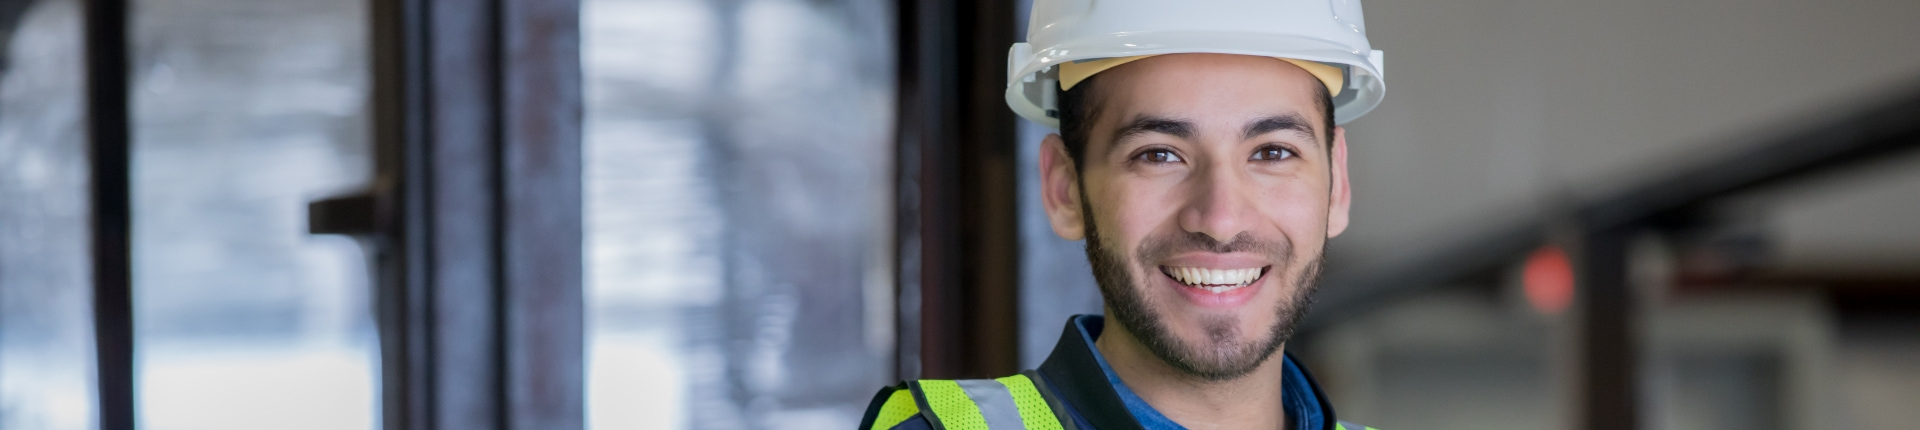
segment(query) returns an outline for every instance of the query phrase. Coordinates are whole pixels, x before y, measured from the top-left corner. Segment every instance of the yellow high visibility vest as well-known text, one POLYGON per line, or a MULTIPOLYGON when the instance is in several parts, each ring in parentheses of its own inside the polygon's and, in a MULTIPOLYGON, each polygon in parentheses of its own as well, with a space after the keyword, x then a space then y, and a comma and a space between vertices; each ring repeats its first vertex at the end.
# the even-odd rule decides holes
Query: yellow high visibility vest
POLYGON ((1000 378, 973 380, 918 380, 907 383, 908 389, 894 391, 880 409, 870 430, 886 430, 920 413, 924 404, 928 413, 924 415, 938 427, 950 430, 1026 429, 1031 430, 1063 430, 1061 422, 1033 382, 1024 373, 1000 378))
MULTIPOLYGON (((953 430, 1063 430, 1062 421, 1041 392, 1026 374, 1017 374, 995 379, 961 380, 918 380, 907 383, 907 389, 893 391, 879 409, 871 427, 863 430, 887 430, 921 413, 938 429, 953 430)), ((1334 430, 1376 430, 1372 428, 1338 421, 1334 430)))

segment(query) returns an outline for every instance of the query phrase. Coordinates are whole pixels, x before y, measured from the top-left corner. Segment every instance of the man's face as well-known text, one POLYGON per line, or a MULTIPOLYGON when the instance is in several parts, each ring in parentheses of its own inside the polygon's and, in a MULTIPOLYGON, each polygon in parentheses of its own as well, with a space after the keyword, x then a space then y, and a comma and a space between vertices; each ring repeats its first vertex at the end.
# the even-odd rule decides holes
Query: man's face
POLYGON ((1044 159, 1049 213, 1057 232, 1070 239, 1086 237, 1088 254, 1111 315, 1160 359, 1188 374, 1211 380, 1235 379, 1261 365, 1289 336, 1316 281, 1326 239, 1344 230, 1348 205, 1343 131, 1324 129, 1318 81, 1299 67, 1272 58, 1211 54, 1183 54, 1152 57, 1102 72, 1097 83, 1098 107, 1077 173, 1057 137, 1050 137, 1044 159), (1326 144, 1329 132, 1336 138, 1332 149, 1326 144))

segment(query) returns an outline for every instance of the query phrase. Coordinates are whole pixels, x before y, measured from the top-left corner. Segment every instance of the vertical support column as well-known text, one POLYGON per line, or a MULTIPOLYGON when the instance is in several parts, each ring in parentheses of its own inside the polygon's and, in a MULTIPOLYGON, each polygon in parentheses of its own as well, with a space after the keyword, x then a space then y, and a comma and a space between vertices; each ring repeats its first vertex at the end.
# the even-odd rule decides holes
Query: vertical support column
POLYGON ((963 282, 971 288, 965 327, 971 332, 966 337, 973 362, 972 375, 998 378, 1019 371, 1019 279, 1018 169, 1016 118, 1005 101, 1007 51, 1015 40, 1013 0, 961 2, 962 68, 966 73, 962 86, 963 122, 960 132, 964 188, 960 207, 966 210, 964 222, 958 226, 968 249, 961 273, 969 277, 963 282))
POLYGON ((1633 287, 1629 284, 1628 244, 1635 229, 1631 227, 1619 227, 1587 232, 1582 249, 1578 291, 1583 304, 1580 332, 1580 412, 1581 428, 1592 430, 1630 430, 1638 428, 1637 382, 1638 338, 1635 332, 1633 287))
POLYGON ((502 287, 500 292, 506 397, 509 428, 518 429, 584 429, 584 273, 581 132, 583 102, 581 94, 580 7, 578 0, 499 0, 501 131, 500 171, 502 287))
MULTIPOLYGON (((919 374, 903 369, 903 377, 946 378, 1001 376, 1018 371, 1018 260, 1017 187, 1014 116, 1003 103, 1006 51, 1014 40, 1012 0, 957 2, 911 0, 900 3, 900 149, 902 217, 902 289, 918 288, 918 309, 903 309, 902 316, 919 320, 902 322, 903 336, 912 336, 916 322, 918 339, 902 339, 902 349, 918 343, 919 374)), ((914 291, 902 291, 904 307, 913 307, 914 291)))
POLYGON ((135 404, 134 335, 131 278, 130 112, 128 79, 130 50, 127 38, 128 9, 126 0, 87 0, 84 20, 89 142, 91 238, 97 392, 99 428, 106 430, 129 430, 134 428, 137 417, 135 404))
POLYGON ((580 135, 581 109, 577 1, 487 0, 372 0, 376 163, 375 203, 379 318, 382 333, 384 424, 389 429, 578 429, 584 427, 584 321, 580 135))

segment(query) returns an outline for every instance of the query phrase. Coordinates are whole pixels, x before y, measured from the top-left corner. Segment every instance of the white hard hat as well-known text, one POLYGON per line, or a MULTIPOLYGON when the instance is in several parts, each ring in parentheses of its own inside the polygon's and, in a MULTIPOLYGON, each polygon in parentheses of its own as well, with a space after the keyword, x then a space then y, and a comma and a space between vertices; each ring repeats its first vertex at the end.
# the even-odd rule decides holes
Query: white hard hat
POLYGON ((1068 74, 1073 82, 1097 72, 1145 56, 1180 53, 1212 53, 1263 56, 1288 60, 1320 78, 1334 95, 1335 123, 1345 124, 1373 110, 1383 98, 1382 51, 1372 50, 1367 38, 1359 0, 1034 0, 1026 43, 1016 43, 1009 50, 1006 101, 1017 114, 1044 125, 1059 127, 1055 99, 1063 63, 1088 64, 1068 74), (1329 76, 1328 70, 1338 70, 1338 80, 1329 76))

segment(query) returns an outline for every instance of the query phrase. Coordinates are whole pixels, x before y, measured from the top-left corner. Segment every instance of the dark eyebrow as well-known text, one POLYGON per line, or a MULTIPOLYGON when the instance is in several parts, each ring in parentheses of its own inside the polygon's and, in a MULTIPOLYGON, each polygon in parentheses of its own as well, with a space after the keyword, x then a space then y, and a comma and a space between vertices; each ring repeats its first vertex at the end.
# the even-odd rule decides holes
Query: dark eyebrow
POLYGON ((1287 114, 1283 115, 1271 116, 1253 121, 1246 126, 1243 139, 1251 139, 1272 132, 1284 130, 1292 130, 1310 138, 1315 137, 1315 133, 1311 125, 1300 114, 1287 114))
POLYGON ((1138 135, 1149 133, 1161 133, 1184 139, 1192 138, 1193 126, 1191 122, 1186 120, 1142 115, 1137 117, 1132 121, 1118 128, 1115 132, 1115 141, 1121 140, 1138 135))
MULTIPOLYGON (((1114 133, 1113 142, 1117 143, 1128 138, 1149 133, 1160 133, 1184 139, 1191 139, 1194 127, 1191 122, 1186 120, 1146 115, 1139 115, 1129 122, 1117 128, 1114 133)), ((1108 145, 1108 153, 1116 149, 1121 145, 1108 145)))

